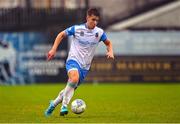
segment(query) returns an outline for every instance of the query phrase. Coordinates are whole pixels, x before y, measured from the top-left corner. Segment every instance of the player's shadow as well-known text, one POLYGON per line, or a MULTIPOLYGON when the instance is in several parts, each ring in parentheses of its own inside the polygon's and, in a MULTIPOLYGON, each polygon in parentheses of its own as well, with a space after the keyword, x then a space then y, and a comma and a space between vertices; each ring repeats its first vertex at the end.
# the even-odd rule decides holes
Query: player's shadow
MULTIPOLYGON (((89 116, 83 115, 69 116, 70 115, 67 116, 57 116, 54 118, 60 118, 60 117, 65 119, 78 118, 76 119, 81 118, 85 118, 83 119, 88 118, 101 118, 108 117, 106 116, 102 117, 104 116, 99 116, 95 115, 97 116, 93 115, 95 116, 91 115, 87 115, 89 116)), ((112 116, 107 116, 109 117, 114 117, 113 114, 112 116)))

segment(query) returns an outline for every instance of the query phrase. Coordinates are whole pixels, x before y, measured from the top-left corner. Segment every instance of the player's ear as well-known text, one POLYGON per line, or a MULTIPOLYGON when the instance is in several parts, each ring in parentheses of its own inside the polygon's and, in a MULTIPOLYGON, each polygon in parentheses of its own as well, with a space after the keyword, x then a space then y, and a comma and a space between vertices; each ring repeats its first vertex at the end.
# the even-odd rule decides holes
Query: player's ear
POLYGON ((87 22, 89 20, 90 16, 88 14, 86 17, 87 22))

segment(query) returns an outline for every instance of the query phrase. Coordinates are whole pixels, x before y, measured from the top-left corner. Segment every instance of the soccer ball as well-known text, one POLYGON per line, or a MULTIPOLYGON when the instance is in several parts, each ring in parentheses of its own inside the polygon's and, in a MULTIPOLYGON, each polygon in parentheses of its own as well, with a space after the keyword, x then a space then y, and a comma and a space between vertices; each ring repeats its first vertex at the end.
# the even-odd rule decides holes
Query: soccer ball
POLYGON ((73 113, 78 114, 80 114, 84 112, 86 108, 86 106, 85 102, 81 99, 74 99, 76 100, 72 101, 71 105, 71 109, 73 113))

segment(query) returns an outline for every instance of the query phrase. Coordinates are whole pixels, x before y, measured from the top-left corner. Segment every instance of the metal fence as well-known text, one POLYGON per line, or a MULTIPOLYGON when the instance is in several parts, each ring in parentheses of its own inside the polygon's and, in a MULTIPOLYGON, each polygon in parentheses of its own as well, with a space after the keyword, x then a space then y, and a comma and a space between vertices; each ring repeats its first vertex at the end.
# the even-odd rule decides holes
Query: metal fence
POLYGON ((38 9, 32 8, 28 9, 26 8, 12 8, 10 9, 0 9, 0 29, 1 31, 22 30, 35 29, 45 28, 49 26, 56 25, 66 25, 73 22, 74 23, 82 21, 84 18, 86 13, 85 9, 82 8, 78 9, 65 9, 61 8, 51 9, 43 9, 45 8, 38 9))

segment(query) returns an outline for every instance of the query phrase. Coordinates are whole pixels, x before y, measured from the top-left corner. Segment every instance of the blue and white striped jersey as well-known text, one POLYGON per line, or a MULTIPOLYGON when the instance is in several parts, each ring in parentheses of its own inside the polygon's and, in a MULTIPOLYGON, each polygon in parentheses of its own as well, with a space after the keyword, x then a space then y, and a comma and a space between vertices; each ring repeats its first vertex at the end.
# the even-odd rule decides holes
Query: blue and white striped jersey
POLYGON ((94 29, 88 29, 85 23, 81 25, 77 25, 70 27, 65 30, 67 36, 73 36, 69 53, 67 60, 75 60, 80 66, 83 69, 89 70, 89 69, 91 65, 92 60, 94 56, 95 50, 98 45, 100 41, 105 41, 107 39, 106 35, 102 29, 96 26, 94 29))

